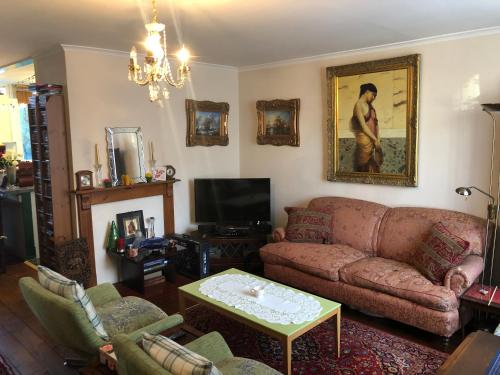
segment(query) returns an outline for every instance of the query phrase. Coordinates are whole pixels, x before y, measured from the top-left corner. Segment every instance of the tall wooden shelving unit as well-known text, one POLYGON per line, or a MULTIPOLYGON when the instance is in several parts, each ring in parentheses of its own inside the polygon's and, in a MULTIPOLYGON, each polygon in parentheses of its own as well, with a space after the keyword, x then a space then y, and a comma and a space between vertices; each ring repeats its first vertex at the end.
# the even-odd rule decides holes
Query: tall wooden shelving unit
POLYGON ((30 97, 29 106, 29 116, 34 172, 34 186, 40 255, 40 263, 57 270, 57 263, 55 259, 55 246, 65 241, 72 239, 72 218, 70 202, 70 192, 68 158, 65 113, 64 96, 60 91, 56 92, 39 90, 37 94, 30 97))

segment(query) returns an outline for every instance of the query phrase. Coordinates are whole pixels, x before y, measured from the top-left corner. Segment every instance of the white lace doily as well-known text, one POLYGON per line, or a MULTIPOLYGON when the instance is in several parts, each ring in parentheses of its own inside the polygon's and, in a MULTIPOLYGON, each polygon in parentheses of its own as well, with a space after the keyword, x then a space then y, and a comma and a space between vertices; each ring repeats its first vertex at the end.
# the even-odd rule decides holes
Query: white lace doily
POLYGON ((299 324, 314 320, 320 313, 322 308, 319 302, 313 297, 302 294, 281 286, 276 285, 271 282, 267 283, 248 275, 226 274, 227 275, 216 276, 209 279, 201 284, 199 290, 202 294, 271 323, 288 324, 299 324), (259 297, 254 296, 251 291, 255 287, 265 288, 259 297))

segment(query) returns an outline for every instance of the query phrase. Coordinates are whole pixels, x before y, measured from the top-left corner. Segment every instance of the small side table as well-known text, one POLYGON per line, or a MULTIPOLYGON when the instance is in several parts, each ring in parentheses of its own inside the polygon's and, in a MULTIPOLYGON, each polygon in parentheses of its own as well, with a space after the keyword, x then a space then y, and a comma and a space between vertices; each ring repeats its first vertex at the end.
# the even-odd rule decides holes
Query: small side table
MULTIPOLYGON (((493 299, 489 302, 493 293, 495 288, 490 286, 484 286, 485 289, 488 290, 488 294, 485 295, 480 293, 479 290, 481 289, 482 285, 478 283, 473 283, 461 297, 460 313, 460 317, 462 316, 462 312, 468 307, 474 310, 483 312, 492 313, 496 315, 500 315, 500 287, 496 292, 493 299)), ((462 336, 464 336, 464 325, 462 321, 460 323, 462 330, 462 336)))
POLYGON ((141 250, 136 257, 129 257, 124 254, 119 254, 115 252, 107 251, 111 257, 119 259, 123 281, 126 285, 144 294, 145 287, 167 281, 175 282, 175 257, 170 254, 167 249, 162 249, 157 251, 145 250, 141 250), (162 275, 148 280, 148 275, 153 275, 160 271, 162 275))

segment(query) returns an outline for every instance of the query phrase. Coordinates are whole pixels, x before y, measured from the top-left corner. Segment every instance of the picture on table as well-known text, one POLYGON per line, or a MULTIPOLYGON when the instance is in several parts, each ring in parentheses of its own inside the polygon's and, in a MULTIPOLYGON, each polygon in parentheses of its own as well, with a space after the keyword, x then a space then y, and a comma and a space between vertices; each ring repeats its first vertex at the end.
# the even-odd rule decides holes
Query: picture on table
POLYGON ((140 231, 144 235, 146 234, 145 229, 143 214, 143 210, 135 211, 117 214, 117 219, 119 236, 125 239, 127 245, 132 243, 135 239, 137 232, 140 231))

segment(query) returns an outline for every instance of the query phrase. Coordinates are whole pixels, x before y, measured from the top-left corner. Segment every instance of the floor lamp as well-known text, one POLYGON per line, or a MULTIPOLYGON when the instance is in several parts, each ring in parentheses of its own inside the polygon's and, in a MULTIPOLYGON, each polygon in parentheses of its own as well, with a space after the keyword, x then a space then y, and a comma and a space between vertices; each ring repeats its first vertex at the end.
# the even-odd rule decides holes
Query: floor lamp
POLYGON ((495 251, 498 222, 498 215, 500 196, 500 172, 498 176, 497 191, 497 196, 495 200, 492 191, 494 167, 495 155, 496 119, 493 113, 500 113, 500 103, 493 104, 482 104, 483 111, 485 111, 492 119, 493 130, 491 150, 490 169, 489 192, 486 192, 474 186, 466 187, 460 187, 456 189, 456 193, 463 196, 470 196, 473 189, 487 196, 489 201, 488 208, 485 237, 484 241, 483 262, 483 269, 480 293, 485 295, 488 294, 491 288, 495 251), (489 248, 491 248, 491 261, 488 288, 485 288, 484 279, 487 257, 489 248), (491 244, 490 243, 490 234, 489 230, 493 224, 493 234, 491 244))

